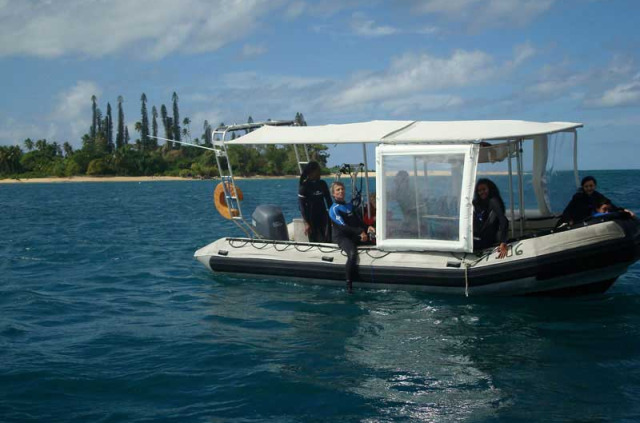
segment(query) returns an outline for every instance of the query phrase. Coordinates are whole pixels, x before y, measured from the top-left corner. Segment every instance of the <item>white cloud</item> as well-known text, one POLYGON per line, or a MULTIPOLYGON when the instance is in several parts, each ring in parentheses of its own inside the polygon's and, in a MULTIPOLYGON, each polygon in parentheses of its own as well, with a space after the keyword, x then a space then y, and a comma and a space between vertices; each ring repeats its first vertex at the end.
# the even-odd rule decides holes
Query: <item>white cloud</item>
POLYGON ((439 14, 453 20, 469 22, 470 27, 475 28, 510 26, 522 26, 527 24, 552 7, 556 0, 405 0, 412 5, 415 11, 426 14, 439 14))
POLYGON ((91 103, 91 98, 94 94, 98 98, 103 92, 96 83, 91 81, 78 81, 74 86, 63 92, 58 95, 58 100, 59 108, 53 112, 54 119, 65 120, 71 120, 79 118, 82 114, 88 110, 91 103))
POLYGON ((50 136, 56 136, 61 133, 66 137, 72 140, 79 140, 83 134, 87 133, 91 124, 91 116, 89 111, 91 110, 91 98, 94 94, 98 99, 102 93, 102 89, 94 82, 90 81, 78 81, 74 86, 58 94, 56 104, 58 105, 56 109, 52 111, 50 118, 50 136))
POLYGON ((400 99, 396 98, 391 100, 380 102, 380 108, 393 116, 408 117, 418 113, 456 109, 463 106, 465 102, 460 96, 454 95, 441 95, 419 94, 421 95, 411 96, 400 99))
POLYGON ((406 54, 393 60, 391 65, 387 71, 368 75, 358 75, 341 91, 331 97, 335 105, 341 107, 379 101, 387 101, 401 98, 418 93, 428 93, 432 94, 436 91, 464 87, 484 82, 506 74, 512 71, 532 54, 532 47, 523 47, 514 53, 514 59, 501 65, 496 63, 493 57, 482 51, 477 50, 473 51, 459 50, 452 53, 450 57, 438 57, 424 53, 420 54, 406 54))
POLYGON ((361 36, 370 37, 375 37, 391 35, 398 33, 398 29, 394 27, 381 25, 376 25, 375 21, 366 17, 363 13, 354 13, 352 17, 351 27, 354 33, 361 36))
POLYGON ((0 56, 17 55, 31 55, 41 57, 58 57, 70 54, 77 54, 98 57, 124 51, 147 58, 160 58, 172 53, 198 53, 214 51, 227 44, 246 36, 259 26, 261 18, 274 9, 282 6, 283 1, 253 0, 185 0, 178 2, 171 0, 139 0, 132 2, 126 0, 100 1, 68 0, 62 5, 57 2, 41 1, 11 2, 0 9, 0 56))
POLYGON ((640 105, 640 74, 638 74, 630 82, 619 84, 612 88, 607 90, 600 96, 596 98, 592 98, 585 101, 585 105, 591 107, 602 107, 606 108, 613 107, 636 106, 640 105))
POLYGON ((263 44, 245 44, 242 49, 242 57, 247 59, 268 53, 268 48, 263 44))

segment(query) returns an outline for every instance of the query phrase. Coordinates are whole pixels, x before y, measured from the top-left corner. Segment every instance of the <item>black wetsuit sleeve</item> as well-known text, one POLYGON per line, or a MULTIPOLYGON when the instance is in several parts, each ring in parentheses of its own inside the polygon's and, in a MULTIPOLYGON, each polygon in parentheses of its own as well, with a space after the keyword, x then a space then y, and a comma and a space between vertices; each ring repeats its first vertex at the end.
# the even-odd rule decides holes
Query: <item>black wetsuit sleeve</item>
POLYGON ((595 204, 596 205, 600 203, 608 203, 614 211, 620 211, 625 210, 622 208, 617 206, 607 197, 597 191, 595 191, 592 195, 594 196, 594 200, 595 204))
POLYGON ((331 195, 328 187, 326 183, 327 182, 322 181, 322 188, 327 208, 327 210, 330 208, 333 203, 331 195))
POLYGON ((577 193, 573 195, 573 196, 563 212, 560 221, 568 223, 571 221, 575 221, 577 213, 576 214, 576 209, 578 206, 579 201, 582 195, 581 193, 577 193))
POLYGON ((298 199, 300 211, 303 218, 305 222, 309 222, 307 192, 306 187, 304 183, 299 185, 298 199))
POLYGON ((508 228, 509 224, 508 220, 505 215, 497 200, 493 199, 490 203, 491 210, 497 218, 498 224, 497 241, 501 243, 506 243, 508 239, 508 228))

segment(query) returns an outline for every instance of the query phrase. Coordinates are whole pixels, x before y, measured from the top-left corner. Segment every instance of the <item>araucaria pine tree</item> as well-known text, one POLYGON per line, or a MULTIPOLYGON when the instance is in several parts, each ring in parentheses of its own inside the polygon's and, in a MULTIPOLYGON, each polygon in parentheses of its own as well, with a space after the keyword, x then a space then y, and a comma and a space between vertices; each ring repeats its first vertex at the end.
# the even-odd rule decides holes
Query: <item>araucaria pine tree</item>
MULTIPOLYGON (((165 105, 163 104, 160 111, 164 129, 165 133, 165 137, 168 141, 173 139, 173 130, 172 126, 171 119, 168 115, 167 109, 165 105)), ((173 142, 167 142, 169 149, 173 148, 173 142)))
MULTIPOLYGON (((173 129, 174 137, 173 139, 177 141, 181 141, 181 134, 179 114, 178 105, 178 96, 176 92, 173 92, 172 98, 173 106, 173 129)), ((178 144, 179 149, 180 144, 178 144)))
POLYGON ((149 150, 151 146, 149 140, 149 125, 147 109, 146 105, 147 99, 145 94, 143 93, 141 97, 141 143, 143 150, 149 150))
POLYGON ((114 151, 113 134, 112 109, 109 102, 107 105, 105 132, 105 135, 109 151, 110 152, 114 151))
POLYGON ((90 139, 95 140, 98 125, 97 106, 97 99, 95 95, 92 95, 91 99, 92 103, 92 124, 90 130, 90 139))
MULTIPOLYGON (((153 106, 152 109, 152 136, 157 138, 158 134, 158 125, 157 120, 158 114, 157 110, 155 106, 153 106)), ((154 137, 153 142, 154 146, 157 146, 157 141, 154 137)))
POLYGON ((123 100, 123 96, 118 96, 118 121, 117 126, 116 145, 117 150, 121 148, 125 145, 125 132, 124 115, 122 106, 123 100))

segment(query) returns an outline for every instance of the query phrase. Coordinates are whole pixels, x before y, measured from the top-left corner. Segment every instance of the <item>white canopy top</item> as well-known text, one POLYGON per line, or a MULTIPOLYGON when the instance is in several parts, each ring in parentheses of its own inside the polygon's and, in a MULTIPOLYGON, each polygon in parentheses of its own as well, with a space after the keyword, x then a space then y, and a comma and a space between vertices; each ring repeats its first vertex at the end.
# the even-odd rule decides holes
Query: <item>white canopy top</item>
POLYGON ((336 144, 359 143, 414 143, 447 142, 464 143, 491 140, 501 140, 523 138, 530 138, 534 136, 572 130, 584 126, 580 123, 562 122, 550 122, 546 123, 510 120, 460 121, 379 121, 315 126, 296 126, 284 127, 264 126, 235 140, 225 141, 226 144, 336 144))

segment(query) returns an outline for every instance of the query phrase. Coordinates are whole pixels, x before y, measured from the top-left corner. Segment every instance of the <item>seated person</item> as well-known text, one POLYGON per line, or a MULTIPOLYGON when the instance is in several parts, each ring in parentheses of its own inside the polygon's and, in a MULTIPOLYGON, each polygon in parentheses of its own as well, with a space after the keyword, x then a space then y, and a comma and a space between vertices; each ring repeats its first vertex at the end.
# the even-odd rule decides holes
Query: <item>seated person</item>
POLYGON ((605 215, 613 211, 611 204, 608 202, 601 201, 596 207, 596 208, 592 216, 593 217, 600 217, 605 215))
POLYGON ((626 213, 632 217, 635 217, 634 213, 627 209, 619 208, 616 210, 612 204, 606 200, 601 200, 597 205, 595 211, 591 217, 600 217, 608 214, 614 212, 622 213, 626 213))
POLYGON ((329 211, 329 215, 332 221, 332 229, 333 239, 347 255, 346 270, 346 283, 348 292, 352 293, 352 283, 357 271, 358 260, 357 245, 362 242, 366 242, 369 238, 366 232, 375 233, 375 229, 371 226, 367 227, 356 213, 353 204, 345 202, 345 188, 343 183, 336 181, 331 186, 331 192, 335 201, 332 205, 329 211))
MULTIPOLYGON (((581 187, 571 200, 563 212, 557 226, 559 226, 565 223, 571 225, 575 223, 583 221, 593 215, 596 211, 597 204, 609 203, 611 211, 620 211, 624 210, 616 206, 606 197, 596 190, 597 184, 596 179, 592 176, 587 176, 581 180, 581 187)), ((625 210, 630 213, 633 217, 634 215, 631 211, 625 210)))
POLYGON ((410 183, 410 178, 408 172, 400 169, 394 178, 394 187, 391 193, 390 198, 394 199, 398 204, 403 215, 404 220, 409 221, 415 221, 417 218, 417 210, 415 192, 410 183))
POLYGON ((362 219, 365 225, 375 227, 376 215, 376 198, 375 191, 369 195, 369 199, 368 204, 365 205, 363 211, 363 215, 362 219))
POLYGON ((494 182, 488 179, 479 179, 476 185, 473 203, 474 208, 473 221, 474 250, 489 248, 499 242, 498 252, 499 252, 498 258, 504 258, 507 253, 507 241, 508 227, 509 223, 505 215, 505 206, 498 189, 494 182))

